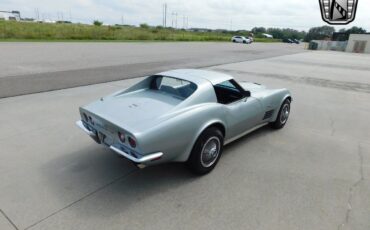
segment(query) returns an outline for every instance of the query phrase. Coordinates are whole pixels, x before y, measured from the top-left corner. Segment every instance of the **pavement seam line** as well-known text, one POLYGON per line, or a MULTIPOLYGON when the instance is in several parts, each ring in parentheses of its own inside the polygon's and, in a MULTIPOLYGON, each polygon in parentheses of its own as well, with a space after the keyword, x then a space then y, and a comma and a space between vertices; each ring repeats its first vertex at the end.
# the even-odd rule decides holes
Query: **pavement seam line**
POLYGON ((278 55, 274 55, 267 57, 261 57, 253 59, 248 59, 237 61, 228 62, 224 63, 218 63, 209 65, 205 65, 197 68, 210 68, 222 65, 237 64, 237 63, 250 62, 256 61, 263 60, 273 59, 279 57, 283 57, 288 56, 295 55, 308 52, 306 51, 308 50, 302 50, 304 51, 299 51, 286 54, 278 55))
POLYGON ((5 213, 1 208, 0 211, 2 214, 7 220, 14 228, 14 229, 18 230, 19 229, 15 224, 5 213))
POLYGON ((358 158, 360 167, 359 168, 359 174, 360 178, 354 183, 351 185, 349 189, 349 193, 347 201, 347 208, 344 221, 340 225, 339 224, 337 229, 339 230, 343 228, 346 224, 348 224, 350 218, 350 214, 352 210, 352 204, 353 192, 356 187, 364 180, 363 163, 363 155, 361 145, 361 143, 359 143, 358 146, 358 158))
POLYGON ((47 216, 41 219, 25 228, 23 229, 25 230, 29 229, 35 226, 53 216, 72 206, 81 201, 103 190, 111 185, 115 184, 115 183, 128 177, 139 170, 135 169, 130 171, 126 174, 118 177, 106 184, 87 194, 75 201, 74 201, 71 203, 62 208, 58 209, 58 210, 53 212, 47 216))
MULTIPOLYGON (((23 96, 42 93, 56 91, 60 90, 71 89, 81 87, 94 85, 103 84, 111 82, 115 82, 132 79, 144 77, 148 75, 149 74, 145 74, 141 75, 137 75, 121 79, 115 80, 102 81, 97 83, 92 83, 88 84, 78 85, 70 87, 65 87, 54 89, 47 90, 37 91, 30 93, 24 93, 11 96, 8 96, 0 97, 0 99, 4 99, 9 98, 23 96)), ((252 59, 247 59, 229 62, 212 64, 208 65, 204 65, 192 67, 189 68, 201 69, 210 68, 222 65, 234 64, 239 63, 253 61, 261 60, 266 59, 275 58, 283 56, 287 56, 294 55, 302 53, 307 52, 306 50, 302 51, 299 51, 281 55, 274 55, 267 57, 263 57, 252 59)), ((57 71, 40 73, 39 74, 55 73, 69 71, 73 71, 86 70, 90 68, 84 68, 86 69, 66 70, 57 71)), ((15 75, 11 76, 6 76, 2 78, 9 77, 26 76, 28 75, 15 75)), ((112 66, 110 67, 115 67, 120 65, 114 65, 116 66, 112 66)), ((104 68, 104 66, 102 67, 98 67, 100 68, 104 68)), ((108 67, 110 66, 105 66, 108 67)), ((157 67, 160 68, 162 67, 157 67)), ((1 77, 0 80, 1 82, 1 77)))

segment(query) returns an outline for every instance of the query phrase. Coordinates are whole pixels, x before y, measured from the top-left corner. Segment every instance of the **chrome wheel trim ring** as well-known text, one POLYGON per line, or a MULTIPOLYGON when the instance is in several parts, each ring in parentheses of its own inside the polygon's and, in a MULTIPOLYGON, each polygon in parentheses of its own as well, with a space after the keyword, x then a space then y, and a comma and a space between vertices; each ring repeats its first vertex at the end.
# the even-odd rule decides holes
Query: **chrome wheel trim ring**
POLYGON ((281 124, 285 124, 288 119, 290 111, 290 105, 288 104, 284 104, 282 110, 281 109, 280 120, 281 124))
POLYGON ((209 138, 204 145, 201 152, 200 159, 202 166, 207 168, 213 165, 216 161, 218 157, 220 151, 221 143, 218 137, 214 136, 210 138, 209 138))

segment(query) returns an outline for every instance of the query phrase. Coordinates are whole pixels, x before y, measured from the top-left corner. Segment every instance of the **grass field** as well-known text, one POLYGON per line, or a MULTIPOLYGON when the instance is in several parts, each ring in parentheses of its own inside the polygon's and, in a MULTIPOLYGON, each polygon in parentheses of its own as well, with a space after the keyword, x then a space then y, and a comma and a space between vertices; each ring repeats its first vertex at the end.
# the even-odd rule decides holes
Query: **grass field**
MULTIPOLYGON (((209 32, 193 32, 182 30, 178 30, 167 28, 154 28, 150 27, 146 28, 127 26, 100 26, 77 24, 60 24, 42 23, 26 22, 4 21, 0 21, 0 41, 83 41, 164 41, 229 41, 233 33, 209 32)), ((278 42, 281 40, 275 39, 255 38, 256 42, 278 42)))

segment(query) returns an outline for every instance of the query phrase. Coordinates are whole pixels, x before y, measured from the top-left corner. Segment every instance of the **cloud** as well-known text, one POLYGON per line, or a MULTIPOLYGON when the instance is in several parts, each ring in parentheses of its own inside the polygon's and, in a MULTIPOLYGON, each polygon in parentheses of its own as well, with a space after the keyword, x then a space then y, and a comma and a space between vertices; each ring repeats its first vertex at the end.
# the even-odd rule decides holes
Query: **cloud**
MULTIPOLYGON (((250 29, 256 26, 273 27, 287 27, 302 30, 306 30, 311 27, 316 26, 325 25, 321 18, 319 4, 317 0, 311 0, 307 1, 299 0, 212 0, 189 0, 185 1, 173 0, 167 0, 168 10, 167 21, 169 26, 176 21, 176 16, 172 13, 177 13, 178 28, 183 26, 183 16, 189 17, 189 27, 195 27, 237 29, 250 29)), ((55 21, 63 11, 64 18, 68 20, 71 15, 73 21, 77 21, 89 23, 97 19, 109 24, 121 23, 123 15, 125 23, 137 25, 141 23, 147 23, 153 25, 162 25, 162 7, 165 0, 105 0, 65 0, 61 1, 51 0, 2 0, 0 3, 0 10, 20 10, 22 15, 28 17, 35 17, 35 9, 38 9, 42 16, 55 21)), ((345 27, 360 26, 370 31, 370 1, 363 0, 359 2, 356 21, 345 27)), ((344 27, 338 25, 338 29, 344 27)))

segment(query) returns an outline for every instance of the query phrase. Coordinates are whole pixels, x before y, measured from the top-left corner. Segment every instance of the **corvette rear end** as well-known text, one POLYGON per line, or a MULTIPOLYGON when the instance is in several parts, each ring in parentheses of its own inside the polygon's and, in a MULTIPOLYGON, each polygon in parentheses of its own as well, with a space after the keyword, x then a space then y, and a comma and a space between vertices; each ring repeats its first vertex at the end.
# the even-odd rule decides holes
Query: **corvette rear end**
POLYGON ((83 108, 80 109, 82 119, 76 122, 77 126, 87 133, 91 138, 99 144, 102 144, 111 149, 120 155, 124 157, 141 166, 141 164, 148 164, 153 161, 160 160, 163 154, 162 152, 153 152, 149 154, 144 155, 140 148, 140 146, 136 136, 131 132, 111 122, 110 122, 94 113, 83 108))
MULTIPOLYGON (((130 88, 106 97, 104 97, 86 106, 80 108, 81 121, 77 121, 77 125, 89 135, 95 141, 108 147, 120 155, 125 157, 141 167, 148 165, 156 164, 167 160, 172 154, 165 155, 160 151, 168 149, 171 144, 162 144, 165 139, 161 139, 163 135, 162 131, 167 131, 166 136, 171 133, 175 135, 179 134, 175 129, 175 125, 168 125, 166 120, 170 120, 168 114, 188 96, 189 92, 183 92, 183 95, 179 95, 175 96, 165 92, 148 89, 148 82, 144 81, 130 88)), ((183 143, 177 143, 181 146, 187 144, 183 140, 183 143)), ((173 150, 170 152, 177 152, 173 150)))

